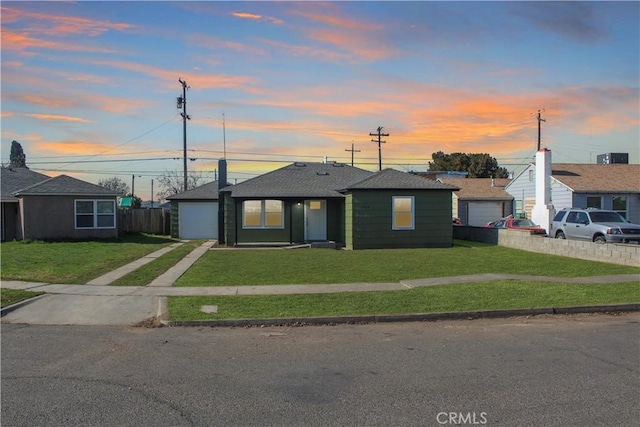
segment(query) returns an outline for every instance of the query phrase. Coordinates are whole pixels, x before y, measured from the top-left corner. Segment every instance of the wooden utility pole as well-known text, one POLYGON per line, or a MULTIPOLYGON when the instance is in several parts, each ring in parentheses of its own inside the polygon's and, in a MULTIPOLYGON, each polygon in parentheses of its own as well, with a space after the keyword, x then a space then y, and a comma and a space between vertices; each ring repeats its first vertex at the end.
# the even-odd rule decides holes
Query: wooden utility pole
POLYGON ((351 165, 353 168, 354 164, 354 154, 355 152, 359 152, 362 150, 355 150, 354 147, 354 142, 352 141, 351 149, 345 149, 345 151, 350 152, 351 152, 351 165))
POLYGON ((545 112, 544 111, 544 109, 541 111, 542 110, 538 110, 537 116, 538 126, 538 136, 537 147, 537 151, 540 151, 541 145, 541 122, 546 122, 546 120, 541 118, 541 112, 545 112))
POLYGON ((382 170, 381 149, 381 144, 387 142, 381 140, 381 137, 385 136, 385 137, 390 135, 388 134, 382 133, 383 126, 379 126, 377 129, 377 133, 371 133, 368 135, 373 136, 377 136, 377 140, 373 139, 370 141, 375 142, 377 142, 378 146, 379 156, 379 168, 380 172, 382 170))
POLYGON ((186 102, 186 92, 189 87, 186 81, 185 81, 180 78, 178 80, 182 87, 183 91, 183 95, 177 98, 177 107, 178 109, 182 108, 181 116, 183 117, 183 158, 184 180, 184 190, 187 191, 188 189, 187 162, 187 120, 190 120, 190 116, 187 115, 186 102))

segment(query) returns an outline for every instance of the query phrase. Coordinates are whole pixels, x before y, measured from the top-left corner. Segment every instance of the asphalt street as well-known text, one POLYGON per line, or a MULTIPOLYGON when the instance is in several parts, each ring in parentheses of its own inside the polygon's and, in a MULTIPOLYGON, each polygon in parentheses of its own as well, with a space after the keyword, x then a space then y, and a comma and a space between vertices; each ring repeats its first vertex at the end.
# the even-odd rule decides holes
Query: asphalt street
POLYGON ((2 324, 1 426, 391 426, 486 425, 509 426, 616 426, 639 425, 640 313, 618 315, 589 315, 357 325, 245 328, 163 328, 2 324))

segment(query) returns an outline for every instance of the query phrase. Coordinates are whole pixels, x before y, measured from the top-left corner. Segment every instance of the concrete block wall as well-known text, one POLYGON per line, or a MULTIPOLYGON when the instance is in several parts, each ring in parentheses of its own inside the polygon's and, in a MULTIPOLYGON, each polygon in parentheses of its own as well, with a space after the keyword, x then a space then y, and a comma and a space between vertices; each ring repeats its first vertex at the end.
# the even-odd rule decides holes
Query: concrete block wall
POLYGON ((464 226, 454 226, 454 238, 458 239, 485 242, 528 251, 582 259, 640 267, 640 245, 620 244, 597 244, 592 242, 556 239, 532 235, 524 231, 464 226))

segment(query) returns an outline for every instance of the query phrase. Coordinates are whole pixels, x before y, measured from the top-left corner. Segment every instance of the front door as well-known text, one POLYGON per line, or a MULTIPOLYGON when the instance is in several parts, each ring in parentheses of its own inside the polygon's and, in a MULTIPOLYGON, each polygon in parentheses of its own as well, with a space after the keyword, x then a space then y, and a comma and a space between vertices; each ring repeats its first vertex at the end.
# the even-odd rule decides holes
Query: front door
POLYGON ((305 200, 305 240, 310 241, 323 241, 327 240, 326 211, 326 200, 305 200))

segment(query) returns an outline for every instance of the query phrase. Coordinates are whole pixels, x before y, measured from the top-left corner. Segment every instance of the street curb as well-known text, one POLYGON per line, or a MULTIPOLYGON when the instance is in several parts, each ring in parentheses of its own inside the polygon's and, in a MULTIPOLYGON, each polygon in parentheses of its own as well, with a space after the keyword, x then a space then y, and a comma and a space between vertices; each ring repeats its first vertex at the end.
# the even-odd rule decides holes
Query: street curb
POLYGON ((550 315, 590 313, 635 312, 640 311, 640 303, 630 304, 560 307, 525 309, 514 309, 479 311, 420 313, 388 315, 340 316, 311 317, 307 318, 279 318, 257 319, 235 319, 188 321, 161 321, 162 325, 181 327, 185 326, 198 327, 206 326, 213 327, 238 327, 261 326, 293 326, 316 325, 352 324, 429 321, 448 320, 471 320, 487 318, 501 318, 531 316, 546 314, 550 315))
POLYGON ((5 315, 30 303, 46 296, 48 294, 41 294, 43 295, 38 295, 11 305, 0 309, 0 317, 4 317, 5 315))

